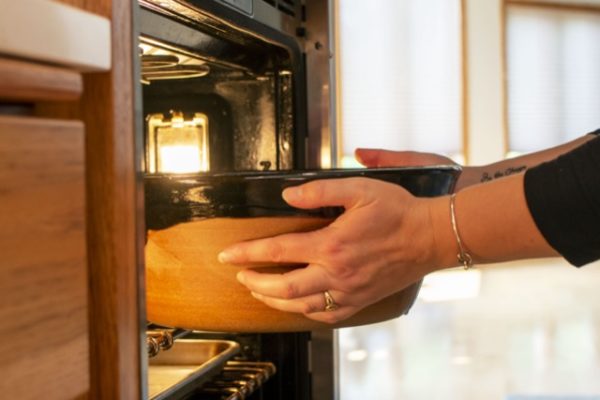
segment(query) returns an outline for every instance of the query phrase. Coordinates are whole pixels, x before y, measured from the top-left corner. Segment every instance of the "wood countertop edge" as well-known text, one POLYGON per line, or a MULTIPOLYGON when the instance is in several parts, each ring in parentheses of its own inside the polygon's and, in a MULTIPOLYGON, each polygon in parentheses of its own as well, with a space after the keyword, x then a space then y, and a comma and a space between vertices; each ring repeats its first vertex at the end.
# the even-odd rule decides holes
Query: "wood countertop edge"
POLYGON ((2 2, 2 11, 0 15, 0 53, 7 55, 72 67, 84 72, 109 70, 111 66, 111 22, 107 18, 67 5, 48 0, 31 0, 25 1, 2 2))

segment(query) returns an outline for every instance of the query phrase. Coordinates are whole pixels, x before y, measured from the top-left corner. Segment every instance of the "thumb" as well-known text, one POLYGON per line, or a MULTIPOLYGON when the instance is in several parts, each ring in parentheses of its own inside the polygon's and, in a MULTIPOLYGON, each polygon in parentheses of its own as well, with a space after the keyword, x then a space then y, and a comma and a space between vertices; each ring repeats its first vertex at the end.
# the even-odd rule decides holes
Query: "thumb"
POLYGON ((363 165, 367 167, 374 167, 378 166, 379 154, 384 150, 376 149, 356 148, 354 154, 356 160, 363 165))
POLYGON ((355 150, 355 156, 358 161, 367 167, 421 166, 443 164, 455 164, 452 161, 444 156, 430 153, 424 153, 413 151, 395 151, 376 149, 369 149, 359 148, 355 150))
POLYGON ((359 148, 355 150, 355 157, 360 163, 367 167, 384 167, 401 166, 422 165, 422 161, 414 157, 414 152, 404 151, 403 152, 378 149, 371 149, 359 148))

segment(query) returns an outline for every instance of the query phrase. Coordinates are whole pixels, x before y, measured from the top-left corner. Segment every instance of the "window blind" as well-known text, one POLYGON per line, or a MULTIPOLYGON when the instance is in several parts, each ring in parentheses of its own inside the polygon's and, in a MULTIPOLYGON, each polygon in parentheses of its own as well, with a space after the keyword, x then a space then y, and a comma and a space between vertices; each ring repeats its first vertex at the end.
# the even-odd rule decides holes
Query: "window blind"
POLYGON ((563 143, 600 127, 600 12, 542 8, 512 5, 507 8, 507 71, 509 146, 512 152, 529 152, 563 143))
POLYGON ((355 147, 375 147, 399 150, 419 150, 454 155, 462 151, 462 107, 460 6, 460 0, 381 0, 376 3, 357 1, 339 2, 341 122, 342 147, 344 155, 351 158, 355 147))

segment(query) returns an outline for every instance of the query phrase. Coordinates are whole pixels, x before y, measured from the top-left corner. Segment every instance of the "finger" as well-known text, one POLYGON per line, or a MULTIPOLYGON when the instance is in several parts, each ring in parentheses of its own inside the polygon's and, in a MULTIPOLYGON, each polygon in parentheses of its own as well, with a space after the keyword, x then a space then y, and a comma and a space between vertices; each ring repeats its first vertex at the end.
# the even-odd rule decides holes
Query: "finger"
POLYGON ((355 151, 355 157, 358 162, 365 166, 370 167, 377 167, 381 166, 385 165, 390 165, 391 160, 387 162, 381 158, 387 158, 391 156, 389 151, 384 150, 380 149, 373 149, 357 148, 355 151), (385 163, 382 165, 381 162, 385 163))
POLYGON ((338 323, 347 319, 362 309, 354 306, 345 306, 333 311, 322 311, 304 315, 310 319, 328 324, 334 324, 338 323))
MULTIPOLYGON (((344 307, 342 303, 338 304, 339 308, 334 311, 325 311, 326 303, 324 295, 322 292, 312 294, 308 296, 292 299, 284 299, 276 297, 266 296, 252 291, 252 295, 257 299, 271 307, 281 311, 297 313, 307 315, 323 313, 334 313, 344 307)), ((341 300, 335 300, 338 301, 343 302, 344 297, 343 293, 331 290, 330 293, 335 298, 341 300)))
POLYGON ((430 157, 429 154, 410 151, 393 151, 378 149, 367 149, 359 148, 355 150, 355 158, 362 164, 368 167, 381 167, 404 166, 420 166, 440 163, 437 158, 430 157))
POLYGON ((288 188, 284 190, 282 194, 285 201, 294 207, 308 209, 331 206, 342 206, 348 209, 372 200, 372 194, 368 189, 370 179, 362 178, 345 178, 341 179, 335 179, 317 180, 298 186, 288 188))
POLYGON ((307 232, 286 234, 268 238, 249 241, 236 244, 225 249, 219 253, 218 258, 221 263, 229 263, 234 264, 260 262, 287 263, 310 263, 316 261, 309 257, 315 253, 305 249, 316 248, 321 241, 321 230, 307 232))
POLYGON ((237 277, 240 282, 253 292, 265 296, 283 299, 292 299, 301 298, 314 293, 324 292, 328 288, 332 286, 325 270, 321 267, 317 265, 312 264, 304 268, 299 268, 283 274, 279 274, 263 273, 248 269, 239 272, 237 277))

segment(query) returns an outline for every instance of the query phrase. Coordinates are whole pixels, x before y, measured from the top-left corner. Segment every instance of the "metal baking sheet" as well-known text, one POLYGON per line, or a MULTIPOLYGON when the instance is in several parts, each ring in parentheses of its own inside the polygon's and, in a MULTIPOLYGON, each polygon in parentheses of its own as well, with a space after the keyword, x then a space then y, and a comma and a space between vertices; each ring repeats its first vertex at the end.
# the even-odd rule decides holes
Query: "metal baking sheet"
POLYGON ((155 357, 150 359, 148 371, 148 391, 150 400, 175 399, 181 399, 220 371, 226 362, 239 352, 239 344, 233 341, 219 340, 189 339, 178 339, 171 349, 162 351, 155 357))
POLYGON ((223 2, 229 4, 242 11, 248 14, 248 15, 252 15, 253 9, 253 1, 251 0, 220 0, 223 2))

